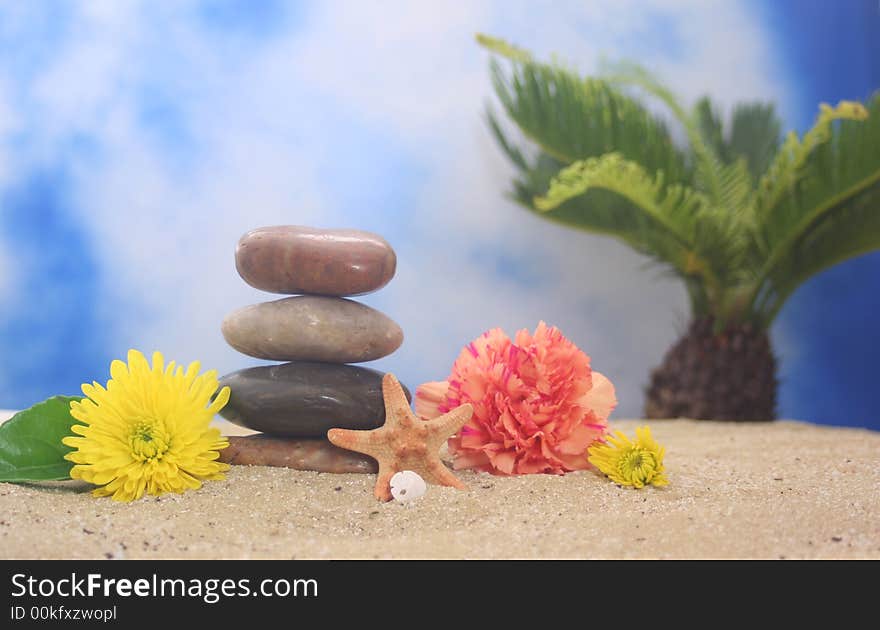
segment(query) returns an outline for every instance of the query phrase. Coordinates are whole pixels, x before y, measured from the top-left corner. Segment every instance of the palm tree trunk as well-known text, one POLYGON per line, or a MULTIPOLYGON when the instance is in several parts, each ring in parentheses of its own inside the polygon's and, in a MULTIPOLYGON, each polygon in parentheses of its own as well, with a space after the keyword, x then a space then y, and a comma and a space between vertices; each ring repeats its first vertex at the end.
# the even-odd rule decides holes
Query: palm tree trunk
POLYGON ((650 385, 646 393, 645 414, 647 418, 686 418, 743 421, 764 421, 776 418, 776 398, 777 390, 776 363, 767 332, 748 324, 733 326, 718 334, 713 331, 714 322, 711 317, 694 319, 686 333, 666 354, 661 364, 652 372, 650 385))

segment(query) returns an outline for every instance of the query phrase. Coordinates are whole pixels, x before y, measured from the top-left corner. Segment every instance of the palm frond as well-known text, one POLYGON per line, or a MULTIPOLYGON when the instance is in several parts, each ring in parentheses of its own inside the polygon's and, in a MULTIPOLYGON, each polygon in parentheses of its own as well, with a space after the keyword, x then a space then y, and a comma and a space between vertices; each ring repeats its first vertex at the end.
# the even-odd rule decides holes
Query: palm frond
POLYGON ((775 264, 771 274, 763 285, 754 306, 762 324, 769 326, 788 298, 801 284, 813 276, 845 260, 880 249, 880 182, 858 195, 847 199, 831 214, 816 224, 775 264))
POLYGON ((504 152, 515 166, 521 171, 526 171, 530 168, 521 150, 509 141, 494 113, 491 108, 486 111, 486 118, 494 137, 504 152))
POLYGON ((476 36, 476 41, 482 46, 488 50, 516 62, 528 62, 532 60, 532 56, 530 52, 515 46, 502 39, 493 37, 479 32, 476 36))
POLYGON ((491 65, 493 87, 500 102, 510 119, 515 122, 524 135, 560 162, 567 163, 616 151, 628 158, 639 162, 652 172, 663 170, 670 181, 685 182, 690 181, 690 171, 683 154, 675 145, 665 124, 635 100, 617 90, 605 81, 594 79, 585 79, 572 71, 558 66, 522 60, 516 56, 510 72, 493 58, 491 65))
POLYGON ((731 117, 730 124, 726 127, 717 108, 707 96, 698 100, 693 109, 693 114, 704 140, 723 164, 727 165, 741 158, 745 159, 754 185, 767 170, 778 150, 781 139, 781 122, 775 112, 774 106, 769 103, 751 103, 739 104, 734 107, 731 117))
POLYGON ((752 215, 752 205, 754 201, 754 191, 747 161, 744 157, 740 157, 731 163, 720 168, 719 175, 721 211, 734 221, 740 224, 750 219, 752 215))
POLYGON ((754 182, 758 182, 760 178, 770 166, 780 146, 782 125, 771 103, 748 103, 738 105, 733 109, 729 136, 726 143, 727 159, 745 158, 754 182))
POLYGON ((626 159, 618 153, 609 153, 599 157, 578 161, 561 170, 552 180, 547 194, 534 200, 535 208, 548 213, 575 198, 581 197, 593 190, 600 189, 614 194, 626 200, 632 213, 645 215, 645 220, 635 222, 637 229, 633 235, 632 225, 600 212, 582 211, 575 219, 583 228, 613 233, 631 240, 646 237, 638 232, 648 226, 657 233, 663 233, 669 242, 664 242, 662 251, 653 252, 654 256, 661 257, 683 275, 702 275, 710 296, 721 288, 717 273, 724 270, 726 261, 720 259, 725 255, 723 239, 713 238, 711 234, 715 227, 707 214, 708 200, 700 193, 680 184, 667 184, 662 171, 651 177, 638 163, 626 159), (706 247, 711 243, 717 247, 706 247))
POLYGON ((534 199, 547 191, 553 178, 565 165, 554 158, 544 153, 539 153, 537 157, 532 161, 529 169, 521 173, 520 177, 514 180, 513 199, 529 210, 541 214, 534 206, 534 199))
POLYGON ((613 152, 597 157, 578 161, 561 170, 553 180, 546 195, 535 200, 535 205, 539 210, 550 211, 572 198, 583 194, 592 188, 603 188, 621 195, 653 215, 655 219, 666 224, 669 229, 678 231, 683 241, 689 241, 693 236, 692 231, 678 229, 708 203, 704 196, 684 186, 676 184, 667 186, 662 171, 651 177, 641 165, 625 158, 620 153, 613 152))
POLYGON ((690 137, 693 133, 702 141, 699 126, 696 119, 688 114, 686 110, 672 91, 660 82, 642 66, 630 61, 624 61, 610 62, 606 60, 602 62, 601 75, 610 82, 631 85, 639 88, 663 102, 675 117, 684 127, 690 137))
MULTIPOLYGON (((880 100, 878 92, 867 107, 853 108, 854 116, 848 116, 820 133, 827 134, 820 143, 813 139, 813 151, 800 161, 795 181, 780 193, 778 200, 766 215, 759 217, 759 236, 767 254, 757 289, 754 308, 772 319, 786 298, 806 279, 830 266, 848 258, 880 247, 880 100)), ((822 112, 827 116, 830 108, 822 112)))
POLYGON ((796 132, 790 132, 776 155, 776 157, 759 184, 757 203, 758 211, 766 214, 773 212, 781 198, 785 196, 803 175, 803 167, 813 151, 832 137, 832 123, 837 120, 865 120, 868 116, 867 110, 861 103, 842 101, 834 108, 826 104, 821 104, 819 115, 813 127, 804 135, 803 140, 799 139, 796 132))
POLYGON ((704 96, 698 100, 693 109, 693 117, 704 140, 724 164, 729 163, 731 158, 724 130, 724 125, 717 110, 709 98, 704 96))
MULTIPOLYGON (((718 273, 727 286, 732 286, 752 282, 757 275, 763 261, 753 244, 751 236, 754 230, 753 221, 754 190, 746 159, 741 157, 728 164, 719 168, 720 199, 718 204, 707 207, 705 213, 710 220, 713 231, 710 240, 714 247, 720 248, 724 256, 723 269, 718 273)), ((719 320, 725 319, 724 313, 719 313, 719 320)))
POLYGON ((880 248, 880 92, 867 106, 847 101, 832 107, 822 104, 816 123, 802 138, 792 132, 782 141, 779 121, 772 104, 752 103, 735 106, 728 126, 707 97, 687 112, 672 92, 635 64, 617 64, 601 79, 586 78, 557 64, 538 63, 528 52, 500 40, 480 35, 479 42, 510 65, 493 58, 491 66, 494 89, 507 116, 534 146, 525 151, 510 139, 491 110, 487 115, 492 134, 518 171, 511 196, 522 205, 548 219, 591 232, 609 235, 662 263, 684 281, 696 315, 712 315, 717 325, 748 321, 768 326, 787 298, 803 281, 842 260, 880 248), (625 90, 628 85, 659 99, 686 131, 690 152, 678 148, 663 122, 625 90))
POLYGON ((684 128, 694 156, 695 183, 697 187, 708 196, 711 202, 720 205, 722 196, 722 188, 721 175, 722 161, 712 148, 711 143, 705 140, 698 115, 690 115, 671 90, 657 80, 642 66, 628 61, 613 63, 605 63, 605 78, 612 83, 631 85, 643 90, 661 101, 665 105, 684 128))

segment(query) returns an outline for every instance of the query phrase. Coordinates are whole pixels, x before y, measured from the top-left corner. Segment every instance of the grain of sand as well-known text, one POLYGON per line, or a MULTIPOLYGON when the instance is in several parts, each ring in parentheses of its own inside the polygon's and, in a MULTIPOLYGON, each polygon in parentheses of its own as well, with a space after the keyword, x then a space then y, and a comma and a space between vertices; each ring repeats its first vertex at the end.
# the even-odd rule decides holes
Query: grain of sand
MULTIPOLYGON (((621 488, 590 471, 559 476, 535 475, 505 478, 466 471, 458 473, 470 488, 466 491, 430 486, 426 495, 411 505, 377 503, 371 494, 375 475, 341 475, 259 467, 234 467, 224 481, 206 483, 199 492, 146 498, 128 505, 91 497, 84 485, 74 482, 37 485, 0 484, 0 557, 5 558, 534 558, 880 558, 880 433, 783 421, 765 424, 735 424, 679 420, 651 422, 654 435, 667 449, 668 488, 637 490, 621 488)), ((637 421, 616 421, 612 425, 631 434, 637 421)))

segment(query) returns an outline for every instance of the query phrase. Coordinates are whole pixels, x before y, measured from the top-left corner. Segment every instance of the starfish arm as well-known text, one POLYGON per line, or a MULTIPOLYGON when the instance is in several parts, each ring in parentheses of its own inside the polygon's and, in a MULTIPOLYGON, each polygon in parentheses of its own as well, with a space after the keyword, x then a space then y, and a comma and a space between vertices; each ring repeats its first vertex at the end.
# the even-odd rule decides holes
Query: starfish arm
POLYGON ((375 457, 376 446, 373 439, 374 431, 363 431, 335 428, 328 430, 327 437, 330 442, 338 447, 368 455, 375 457))
POLYGON ((463 490, 467 489, 467 486, 457 477, 439 460, 429 462, 428 467, 431 477, 430 482, 438 485, 449 486, 463 490))
POLYGON ((335 428, 328 431, 327 436, 330 442, 338 447, 368 455, 377 460, 379 467, 374 494, 379 501, 391 501, 390 479, 398 471, 407 469, 422 470, 426 482, 463 489, 467 487, 439 460, 438 451, 447 438, 457 432, 472 417, 473 409, 470 404, 465 404, 433 420, 423 421, 414 415, 400 383, 393 374, 387 373, 383 378, 382 385, 385 408, 385 423, 382 427, 368 431, 363 431, 335 428))
POLYGON ((374 496, 380 501, 386 502, 391 500, 392 496, 390 488, 390 483, 391 477, 395 474, 396 470, 391 466, 384 465, 380 463, 380 467, 377 478, 374 490, 374 496))
POLYGON ((409 402, 398 379, 392 373, 386 373, 383 378, 382 383, 382 387, 386 416, 386 425, 392 422, 396 423, 400 417, 412 414, 409 402))
POLYGON ((471 418, 473 414, 473 407, 469 402, 456 408, 437 418, 428 421, 429 429, 433 437, 439 437, 441 443, 459 431, 463 425, 467 423, 471 418))

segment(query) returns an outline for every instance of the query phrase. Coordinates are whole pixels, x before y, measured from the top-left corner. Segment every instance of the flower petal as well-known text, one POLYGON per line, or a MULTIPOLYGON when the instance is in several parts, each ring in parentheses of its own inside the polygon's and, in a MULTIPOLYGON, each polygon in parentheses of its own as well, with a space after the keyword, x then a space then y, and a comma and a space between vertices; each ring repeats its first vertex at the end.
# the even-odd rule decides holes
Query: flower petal
POLYGON ((607 418, 616 403, 613 385, 603 375, 592 372, 589 357, 558 330, 541 321, 532 333, 528 329, 519 330, 512 341, 501 329, 492 329, 465 346, 456 360, 446 381, 426 383, 418 388, 415 398, 416 411, 423 417, 434 417, 458 405, 468 403, 474 407, 473 419, 447 442, 456 469, 473 467, 499 474, 561 473, 590 467, 586 453, 588 447, 603 436, 607 428, 607 418))
POLYGON ((592 387, 581 400, 582 405, 593 412, 600 420, 606 420, 617 405, 617 401, 615 389, 611 381, 601 373, 594 371, 592 373, 592 387))
POLYGON ((440 406, 444 403, 449 386, 448 381, 440 381, 436 382, 428 382, 421 385, 417 388, 415 398, 415 408, 416 414, 425 419, 431 419, 441 415, 446 412, 440 410, 440 406))
POLYGON ((82 385, 87 398, 70 404, 71 415, 82 423, 71 426, 71 435, 64 438, 63 443, 73 449, 65 458, 74 463, 70 476, 100 486, 92 493, 96 496, 109 496, 118 501, 131 501, 146 494, 161 494, 199 487, 203 479, 219 479, 229 465, 219 463, 217 451, 229 444, 216 429, 209 426, 213 416, 228 400, 229 388, 223 388, 211 404, 211 400, 218 385, 215 374, 209 372, 196 380, 194 372, 185 376, 172 360, 166 367, 161 353, 154 353, 152 369, 141 352, 130 350, 127 363, 116 360, 111 363, 111 377, 105 388, 97 383, 82 385), (185 379, 193 376, 193 389, 185 379))

